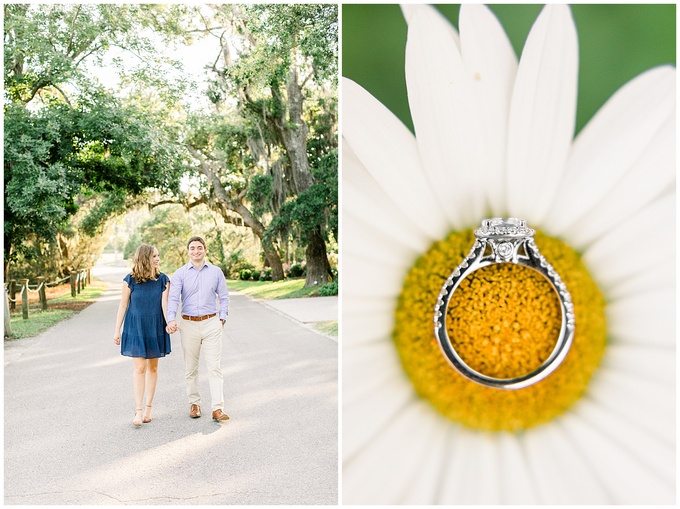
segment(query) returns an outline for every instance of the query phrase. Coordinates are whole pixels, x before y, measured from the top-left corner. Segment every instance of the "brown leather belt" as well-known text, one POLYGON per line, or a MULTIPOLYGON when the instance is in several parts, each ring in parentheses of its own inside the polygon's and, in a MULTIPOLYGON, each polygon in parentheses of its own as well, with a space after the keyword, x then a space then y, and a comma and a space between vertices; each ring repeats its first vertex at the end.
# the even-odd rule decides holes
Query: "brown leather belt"
POLYGON ((186 320, 195 321, 201 321, 206 320, 215 316, 216 316, 217 313, 207 314, 209 315, 199 316, 194 316, 182 315, 182 318, 186 320))

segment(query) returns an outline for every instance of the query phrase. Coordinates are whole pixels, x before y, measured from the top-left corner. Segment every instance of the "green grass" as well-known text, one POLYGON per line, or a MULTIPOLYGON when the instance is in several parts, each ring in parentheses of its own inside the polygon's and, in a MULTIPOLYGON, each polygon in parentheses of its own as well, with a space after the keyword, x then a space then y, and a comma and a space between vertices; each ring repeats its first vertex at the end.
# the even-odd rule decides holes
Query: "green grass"
POLYGON ((48 300, 48 308, 49 306, 50 302, 79 301, 86 301, 93 300, 101 296, 108 286, 98 281, 94 281, 84 289, 81 289, 80 294, 76 294, 75 298, 71 296, 70 292, 55 299, 48 300))
POLYGON ((36 336, 56 324, 72 316, 76 311, 65 309, 49 309, 45 311, 34 311, 29 314, 29 320, 24 320, 20 314, 11 317, 10 321, 11 329, 11 339, 18 339, 36 336))
POLYGON ((329 336, 338 337, 338 321, 329 321, 325 322, 317 322, 312 325, 314 329, 320 332, 329 336))
POLYGON ((31 303, 29 309, 29 318, 24 321, 20 307, 10 315, 11 339, 21 339, 36 336, 56 324, 70 317, 84 308, 100 296, 108 287, 100 281, 94 281, 73 298, 69 292, 59 297, 48 300, 48 308, 45 312, 39 309, 40 303, 31 303), (49 309, 53 306, 59 309, 49 309))
POLYGON ((230 280, 226 283, 229 289, 243 293, 256 298, 269 299, 279 299, 296 298, 318 296, 320 287, 304 288, 305 279, 289 279, 287 280, 274 282, 270 281, 252 281, 230 280))

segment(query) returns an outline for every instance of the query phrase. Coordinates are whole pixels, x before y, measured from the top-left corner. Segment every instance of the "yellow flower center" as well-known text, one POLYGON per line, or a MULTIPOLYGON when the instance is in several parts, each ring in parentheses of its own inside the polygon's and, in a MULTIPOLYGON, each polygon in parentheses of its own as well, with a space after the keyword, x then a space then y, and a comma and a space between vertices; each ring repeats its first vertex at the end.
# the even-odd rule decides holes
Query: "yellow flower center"
MULTIPOLYGON (((462 377, 448 364, 434 336, 433 313, 438 294, 447 277, 468 252, 475 239, 472 230, 452 233, 446 240, 434 244, 416 263, 407 275, 398 303, 393 337, 404 368, 419 395, 427 400, 444 416, 471 428, 486 430, 520 430, 549 421, 571 407, 583 394, 602 357, 606 341, 606 327, 603 297, 576 252, 559 240, 537 233, 535 239, 541 252, 560 275, 571 295, 574 306, 576 328, 573 343, 563 363, 547 378, 527 388, 516 390, 503 390, 481 386, 462 377)), ((547 280, 537 272, 527 267, 505 263, 492 265, 476 271, 466 278, 452 296, 447 312, 447 331, 454 347, 465 362, 476 371, 496 378, 512 378, 532 371, 548 357, 558 337, 561 321, 558 297, 547 280)))

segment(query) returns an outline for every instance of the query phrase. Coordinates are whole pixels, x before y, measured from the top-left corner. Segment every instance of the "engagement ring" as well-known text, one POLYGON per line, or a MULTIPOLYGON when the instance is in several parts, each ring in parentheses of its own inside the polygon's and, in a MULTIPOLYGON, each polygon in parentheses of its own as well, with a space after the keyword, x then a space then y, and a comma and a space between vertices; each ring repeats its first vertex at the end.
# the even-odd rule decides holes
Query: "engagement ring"
POLYGON ((569 292, 558 274, 539 251, 534 240, 535 231, 527 226, 524 220, 513 218, 494 218, 483 220, 480 228, 475 230, 476 240, 469 253, 447 279, 441 290, 435 309, 435 334, 441 349, 450 365, 466 378, 483 385, 501 389, 520 389, 531 385, 545 378, 557 368, 564 359, 573 341, 575 322, 574 308, 569 292), (452 296, 463 280, 474 272, 486 266, 500 263, 510 263, 526 266, 536 271, 546 278, 558 296, 561 313, 561 327, 555 346, 546 360, 532 372, 513 378, 494 378, 474 370, 459 355, 448 335, 446 324, 447 309, 452 296))

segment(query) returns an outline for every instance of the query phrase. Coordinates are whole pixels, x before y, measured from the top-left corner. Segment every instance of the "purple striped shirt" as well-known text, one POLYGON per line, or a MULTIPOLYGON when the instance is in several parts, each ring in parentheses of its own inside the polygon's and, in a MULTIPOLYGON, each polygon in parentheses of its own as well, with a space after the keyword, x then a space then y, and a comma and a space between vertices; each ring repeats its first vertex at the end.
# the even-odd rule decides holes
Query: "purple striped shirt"
POLYGON ((190 262, 176 270, 172 278, 168 302, 168 321, 175 320, 181 297, 182 307, 182 314, 192 316, 202 316, 219 312, 220 319, 226 319, 229 307, 229 296, 225 276, 217 266, 205 262, 200 271, 190 262), (219 311, 215 299, 219 298, 219 311))

